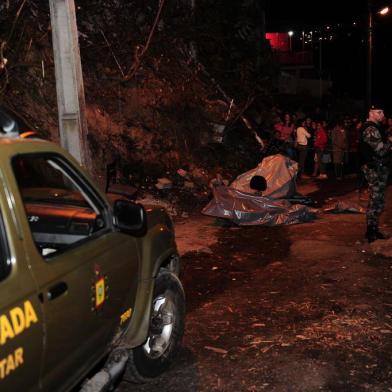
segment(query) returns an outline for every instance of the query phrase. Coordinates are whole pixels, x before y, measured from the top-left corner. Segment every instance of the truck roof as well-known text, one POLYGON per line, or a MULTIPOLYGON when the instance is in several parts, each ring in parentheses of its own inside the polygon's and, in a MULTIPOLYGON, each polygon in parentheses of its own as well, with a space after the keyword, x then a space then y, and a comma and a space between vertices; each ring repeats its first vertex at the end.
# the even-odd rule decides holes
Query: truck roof
POLYGON ((0 161, 8 160, 11 157, 18 154, 45 153, 54 153, 58 154, 63 155, 69 159, 74 160, 67 151, 57 144, 49 141, 37 138, 28 138, 26 139, 18 136, 12 137, 7 136, 3 135, 5 136, 0 136, 0 161))
POLYGON ((6 135, 8 136, 0 136, 0 145, 19 144, 19 143, 23 144, 28 143, 41 143, 39 144, 46 143, 50 143, 49 141, 42 139, 38 138, 25 138, 18 136, 20 135, 14 136, 10 136, 6 135))

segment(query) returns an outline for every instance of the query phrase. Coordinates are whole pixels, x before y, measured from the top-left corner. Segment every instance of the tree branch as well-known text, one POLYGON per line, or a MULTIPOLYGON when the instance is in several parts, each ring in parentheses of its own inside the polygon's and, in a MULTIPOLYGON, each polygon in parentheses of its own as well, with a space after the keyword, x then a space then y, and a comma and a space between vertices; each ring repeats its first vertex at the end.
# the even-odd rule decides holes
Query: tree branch
POLYGON ((152 27, 145 45, 144 46, 140 53, 138 53, 140 48, 138 46, 135 52, 135 61, 130 68, 125 77, 125 80, 128 80, 132 78, 135 74, 140 65, 142 59, 149 47, 151 42, 160 18, 163 8, 165 1, 166 0, 160 0, 159 8, 157 13, 152 27))
POLYGON ((17 20, 18 20, 20 15, 27 0, 22 0, 22 2, 17 12, 13 22, 12 26, 10 30, 10 32, 6 41, 6 43, 10 41, 14 32, 16 26, 17 20))
POLYGON ((115 55, 111 45, 110 44, 107 39, 103 31, 101 29, 100 31, 108 47, 111 52, 112 55, 123 78, 125 78, 125 75, 123 71, 121 66, 118 61, 116 55, 115 55))

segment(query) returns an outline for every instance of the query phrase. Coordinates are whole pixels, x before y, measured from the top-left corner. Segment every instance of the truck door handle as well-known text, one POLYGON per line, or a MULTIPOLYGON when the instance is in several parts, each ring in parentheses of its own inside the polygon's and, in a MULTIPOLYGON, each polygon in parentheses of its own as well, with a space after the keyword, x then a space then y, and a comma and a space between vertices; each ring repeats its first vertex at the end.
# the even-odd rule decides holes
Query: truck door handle
POLYGON ((66 283, 64 282, 60 282, 50 288, 49 289, 47 293, 47 299, 50 301, 60 296, 67 291, 68 287, 66 283))

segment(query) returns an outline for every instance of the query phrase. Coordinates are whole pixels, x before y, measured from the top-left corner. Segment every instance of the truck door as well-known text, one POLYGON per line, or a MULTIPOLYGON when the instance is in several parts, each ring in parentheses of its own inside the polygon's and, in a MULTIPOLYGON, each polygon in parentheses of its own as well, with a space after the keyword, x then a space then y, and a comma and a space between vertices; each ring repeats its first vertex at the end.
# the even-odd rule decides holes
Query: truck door
POLYGON ((6 202, 5 190, 0 172, 0 303, 0 391, 38 391, 40 371, 43 355, 43 316, 41 306, 38 297, 37 287, 30 272, 25 256, 23 240, 20 229, 15 218, 14 212, 6 202))
POLYGON ((26 212, 26 224, 31 235, 26 241, 30 240, 34 249, 30 254, 31 267, 38 284, 43 306, 46 323, 45 355, 42 376, 43 389, 50 391, 54 389, 66 390, 76 384, 106 352, 107 347, 120 324, 121 315, 134 305, 138 271, 138 256, 135 238, 123 234, 113 232, 109 207, 76 168, 60 155, 33 154, 35 155, 19 155, 13 159, 12 165, 26 212))

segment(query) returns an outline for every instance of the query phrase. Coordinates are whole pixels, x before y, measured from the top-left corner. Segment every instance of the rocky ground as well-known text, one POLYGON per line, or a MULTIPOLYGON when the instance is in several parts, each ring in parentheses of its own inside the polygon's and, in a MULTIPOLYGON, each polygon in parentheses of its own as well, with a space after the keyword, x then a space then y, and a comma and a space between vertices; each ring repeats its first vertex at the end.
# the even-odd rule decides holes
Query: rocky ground
MULTIPOLYGON (((182 278, 187 296, 187 318, 183 348, 174 366, 164 375, 152 383, 139 386, 122 382, 117 392, 134 391, 146 392, 185 391, 375 391, 392 391, 391 373, 392 295, 391 261, 387 256, 390 241, 370 246, 363 239, 365 215, 357 213, 345 213, 335 214, 322 212, 323 208, 341 199, 357 205, 366 205, 366 194, 357 190, 357 181, 353 179, 344 182, 304 180, 299 190, 313 197, 320 211, 316 220, 298 225, 275 227, 218 227, 214 219, 202 216, 196 211, 187 218, 177 219, 177 236, 183 264, 182 278)), ((383 229, 392 233, 392 193, 389 191, 383 229)))

